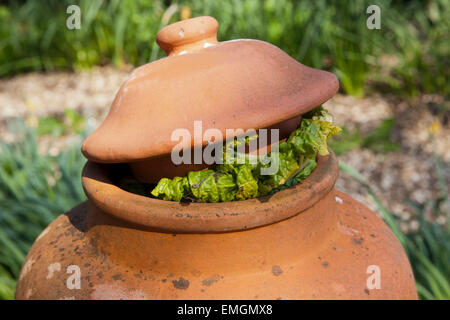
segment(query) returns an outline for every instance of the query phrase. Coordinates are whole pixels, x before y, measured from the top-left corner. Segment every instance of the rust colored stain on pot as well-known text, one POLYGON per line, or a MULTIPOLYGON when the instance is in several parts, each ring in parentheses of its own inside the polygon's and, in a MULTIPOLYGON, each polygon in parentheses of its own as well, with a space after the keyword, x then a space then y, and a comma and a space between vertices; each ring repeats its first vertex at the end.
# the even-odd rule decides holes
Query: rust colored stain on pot
POLYGON ((189 286, 189 281, 181 277, 180 276, 179 280, 173 280, 172 282, 175 288, 177 289, 186 290, 189 286))
POLYGON ((215 275, 211 277, 202 281, 202 284, 205 286, 210 286, 215 283, 219 281, 220 280, 220 276, 219 275, 215 275))
POLYGON ((283 273, 282 269, 278 266, 273 266, 272 269, 272 274, 276 276, 278 276, 282 274, 283 273))

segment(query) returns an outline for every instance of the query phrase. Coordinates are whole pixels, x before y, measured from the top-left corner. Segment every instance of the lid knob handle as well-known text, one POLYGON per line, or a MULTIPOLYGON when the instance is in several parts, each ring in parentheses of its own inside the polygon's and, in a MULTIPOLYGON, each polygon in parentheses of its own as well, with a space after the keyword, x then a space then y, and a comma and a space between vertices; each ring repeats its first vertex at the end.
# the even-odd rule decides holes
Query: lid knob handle
POLYGON ((172 24, 165 27, 158 32, 156 40, 161 49, 165 51, 168 56, 176 55, 194 51, 213 45, 217 44, 217 37, 218 23, 215 18, 208 16, 199 17, 183 20, 172 24))

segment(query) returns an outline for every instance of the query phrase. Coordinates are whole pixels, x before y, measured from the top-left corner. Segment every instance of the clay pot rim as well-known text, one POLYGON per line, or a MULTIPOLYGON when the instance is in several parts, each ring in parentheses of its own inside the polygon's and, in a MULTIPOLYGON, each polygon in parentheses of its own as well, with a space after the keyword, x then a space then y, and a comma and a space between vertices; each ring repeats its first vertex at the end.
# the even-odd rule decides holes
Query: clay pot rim
POLYGON ((332 190, 338 175, 338 162, 331 149, 329 156, 319 156, 317 167, 309 177, 299 184, 271 195, 247 200, 216 203, 181 203, 156 199, 128 192, 113 184, 111 177, 111 165, 101 164, 88 161, 83 169, 82 176, 82 184, 89 201, 102 211, 131 224, 159 232, 174 233, 215 233, 244 230, 272 224, 296 215, 312 206, 332 190))

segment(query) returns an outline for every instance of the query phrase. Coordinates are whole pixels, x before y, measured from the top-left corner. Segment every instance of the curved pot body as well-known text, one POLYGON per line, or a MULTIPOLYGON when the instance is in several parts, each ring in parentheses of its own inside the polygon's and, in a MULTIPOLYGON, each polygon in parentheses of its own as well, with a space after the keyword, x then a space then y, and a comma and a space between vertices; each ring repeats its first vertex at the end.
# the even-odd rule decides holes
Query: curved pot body
POLYGON ((363 205, 333 188, 338 172, 336 159, 332 155, 320 158, 316 170, 302 183, 268 197, 230 203, 204 204, 181 204, 152 199, 130 194, 116 187, 110 177, 115 170, 101 170, 106 166, 88 163, 83 173, 83 185, 90 201, 81 204, 58 218, 42 232, 30 250, 21 272, 16 294, 16 299, 417 299, 413 275, 406 255, 397 239, 385 224, 363 205))

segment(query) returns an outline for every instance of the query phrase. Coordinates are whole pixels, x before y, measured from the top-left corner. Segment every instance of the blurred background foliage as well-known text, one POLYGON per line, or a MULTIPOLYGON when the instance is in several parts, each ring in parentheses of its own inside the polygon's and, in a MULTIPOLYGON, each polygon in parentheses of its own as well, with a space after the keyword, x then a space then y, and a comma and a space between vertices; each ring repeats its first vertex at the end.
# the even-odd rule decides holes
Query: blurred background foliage
MULTIPOLYGON (((164 54, 155 43, 156 32, 165 25, 190 16, 211 15, 220 20, 219 41, 240 38, 256 38, 273 43, 304 64, 334 72, 339 77, 342 92, 354 96, 368 95, 374 92, 387 92, 406 99, 425 93, 434 93, 448 97, 449 60, 450 0, 375 1, 382 8, 382 31, 366 29, 366 9, 373 1, 344 1, 242 0, 216 1, 198 0, 184 1, 112 0, 108 1, 94 0, 30 0, 26 1, 4 0, 0 2, 0 77, 9 77, 23 72, 88 69, 100 65, 112 65, 121 68, 129 64, 136 66, 161 58, 164 54), (82 17, 81 30, 71 31, 66 28, 66 7, 75 3, 81 7, 82 17)), ((39 119, 37 128, 33 129, 19 121, 9 124, 17 139, 12 143, 0 142, 0 299, 12 299, 21 265, 30 246, 39 233, 58 215, 85 199, 79 178, 85 161, 80 151, 80 144, 86 133, 85 118, 71 110, 66 110, 61 117, 50 116, 39 119), (81 135, 79 141, 69 148, 56 155, 38 153, 38 138, 43 135, 61 136, 69 132, 81 135)), ((439 158, 435 156, 433 160, 441 192, 437 199, 431 199, 423 206, 411 203, 421 220, 418 230, 407 234, 400 232, 399 221, 378 199, 371 187, 357 171, 344 163, 340 165, 341 169, 359 181, 373 198, 378 210, 403 244, 412 263, 420 297, 424 299, 450 299, 450 233, 448 225, 440 225, 423 216, 431 208, 434 216, 447 215, 450 206, 444 170, 439 158)), ((395 118, 387 118, 369 133, 361 134, 358 129, 344 130, 341 136, 329 144, 338 155, 360 147, 383 153, 399 151, 399 146, 390 139, 395 122, 395 118)))
POLYGON ((84 200, 85 196, 80 182, 81 170, 86 160, 80 152, 80 146, 83 135, 79 139, 79 143, 55 156, 38 153, 37 131, 25 125, 23 121, 18 120, 10 124, 10 131, 15 133, 17 140, 13 143, 6 143, 0 140, 0 299, 12 299, 15 289, 15 283, 20 271, 21 266, 31 245, 43 229, 59 215, 84 200))
POLYGON ((445 80, 449 78, 449 54, 450 0, 418 1, 405 1, 377 0, 382 12, 382 31, 366 29, 366 9, 373 1, 359 0, 349 5, 346 1, 332 0, 299 1, 287 0, 240 0, 220 1, 196 0, 184 1, 112 0, 108 1, 96 0, 31 0, 25 1, 9 0, 0 5, 0 76, 11 75, 26 71, 89 68, 95 65, 111 64, 120 67, 126 64, 139 65, 163 56, 155 42, 156 33, 160 28, 185 16, 212 15, 220 21, 219 39, 223 41, 235 38, 256 38, 273 43, 304 64, 314 67, 331 70, 338 75, 343 90, 348 94, 360 96, 367 90, 373 89, 394 91, 404 95, 415 95, 421 92, 449 94, 449 88, 445 80), (76 32, 66 29, 65 24, 67 6, 75 3, 80 6, 82 14, 82 28, 76 32))

